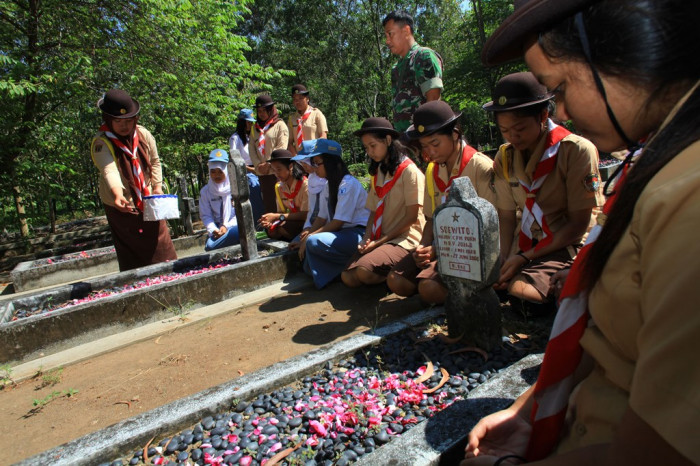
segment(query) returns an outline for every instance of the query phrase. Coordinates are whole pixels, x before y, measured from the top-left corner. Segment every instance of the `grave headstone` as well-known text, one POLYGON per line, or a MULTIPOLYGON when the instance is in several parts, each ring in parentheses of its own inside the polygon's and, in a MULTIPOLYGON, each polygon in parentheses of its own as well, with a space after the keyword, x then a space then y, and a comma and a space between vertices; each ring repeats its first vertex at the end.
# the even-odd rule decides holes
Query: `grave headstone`
POLYGON ((499 278, 499 265, 500 243, 497 211, 491 203, 478 196, 469 178, 463 177, 453 180, 447 202, 436 209, 433 223, 437 262, 437 268, 441 278, 448 288, 448 296, 445 304, 449 335, 453 338, 459 338, 464 343, 486 349, 499 345, 501 341, 501 319, 500 302, 492 286, 499 278))
POLYGON ((232 150, 229 164, 228 165, 228 171, 231 188, 231 194, 235 209, 239 232, 240 242, 243 259, 248 260, 253 259, 258 257, 256 237, 255 223, 249 197, 249 188, 246 173, 247 171, 245 162, 242 158, 238 150, 232 150))
POLYGON ((194 231, 192 221, 192 213, 194 210, 194 199, 189 196, 188 192, 186 179, 183 175, 177 178, 180 191, 180 203, 181 221, 184 229, 184 233, 189 236, 193 235, 194 231))

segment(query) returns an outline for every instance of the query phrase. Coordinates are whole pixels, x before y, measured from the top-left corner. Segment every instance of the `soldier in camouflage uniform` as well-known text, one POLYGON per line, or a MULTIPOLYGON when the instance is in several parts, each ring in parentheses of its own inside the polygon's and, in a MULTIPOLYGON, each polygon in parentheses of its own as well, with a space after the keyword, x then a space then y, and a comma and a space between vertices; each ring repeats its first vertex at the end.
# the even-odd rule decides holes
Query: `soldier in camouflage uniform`
POLYGON ((422 104, 428 101, 439 100, 443 88, 442 77, 442 59, 434 50, 416 44, 413 34, 413 18, 407 13, 403 11, 394 11, 387 15, 383 21, 386 43, 392 53, 402 58, 393 66, 391 78, 393 99, 392 103, 393 113, 393 125, 397 131, 404 132, 410 126, 413 113, 422 104))

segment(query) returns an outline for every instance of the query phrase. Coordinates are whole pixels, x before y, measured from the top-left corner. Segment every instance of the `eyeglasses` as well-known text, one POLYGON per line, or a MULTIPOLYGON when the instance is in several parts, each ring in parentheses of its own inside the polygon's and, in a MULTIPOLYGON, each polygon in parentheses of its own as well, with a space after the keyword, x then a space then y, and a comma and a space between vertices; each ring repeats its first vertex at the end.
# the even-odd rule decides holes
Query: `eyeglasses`
POLYGON ((324 162, 313 162, 312 160, 311 165, 311 166, 316 168, 320 166, 324 165, 324 162))

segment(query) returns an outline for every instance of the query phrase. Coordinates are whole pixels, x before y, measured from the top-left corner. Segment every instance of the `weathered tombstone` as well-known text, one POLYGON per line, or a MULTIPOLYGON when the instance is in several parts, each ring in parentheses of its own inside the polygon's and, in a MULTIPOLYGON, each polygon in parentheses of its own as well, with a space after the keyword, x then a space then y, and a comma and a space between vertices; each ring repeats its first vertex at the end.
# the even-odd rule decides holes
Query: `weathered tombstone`
POLYGON ((501 315, 499 299, 492 287, 499 277, 499 265, 500 243, 497 211, 494 206, 484 199, 478 197, 468 177, 460 177, 453 181, 447 202, 436 209, 434 217, 434 234, 438 264, 437 269, 448 290, 448 296, 445 304, 449 335, 471 345, 486 349, 499 345, 501 341, 501 315))
POLYGON ((243 259, 248 260, 253 259, 258 257, 256 238, 255 221, 253 217, 252 208, 249 199, 249 190, 246 165, 238 150, 232 150, 228 169, 229 178, 231 186, 231 194, 235 209, 239 232, 240 242, 243 259))

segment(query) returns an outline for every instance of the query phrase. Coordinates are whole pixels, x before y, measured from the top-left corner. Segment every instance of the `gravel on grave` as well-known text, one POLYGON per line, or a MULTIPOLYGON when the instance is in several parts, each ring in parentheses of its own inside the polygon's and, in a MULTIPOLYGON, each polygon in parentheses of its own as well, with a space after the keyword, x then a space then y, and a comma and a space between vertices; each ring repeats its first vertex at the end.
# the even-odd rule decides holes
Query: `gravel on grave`
POLYGON ((441 331, 447 332, 443 318, 431 327, 405 331, 387 338, 381 345, 362 350, 334 365, 328 362, 323 370, 296 383, 250 400, 238 400, 229 411, 206 417, 194 426, 175 435, 153 441, 124 458, 100 464, 105 466, 153 464, 186 465, 266 465, 279 464, 339 466, 346 465, 389 442, 458 400, 466 398, 469 392, 509 365, 522 358, 536 347, 528 338, 514 341, 505 336, 502 346, 488 353, 451 342, 441 331))
POLYGON ((16 309, 11 320, 14 321, 36 315, 45 315, 55 311, 61 310, 84 303, 91 302, 117 295, 136 291, 151 286, 175 281, 220 269, 242 262, 242 256, 239 255, 233 258, 222 259, 208 264, 199 265, 179 272, 174 272, 144 279, 124 285, 107 288, 91 292, 88 296, 82 298, 69 300, 69 301, 41 307, 32 307, 24 309, 16 309))

